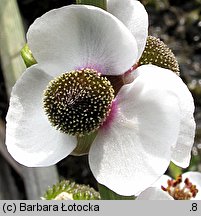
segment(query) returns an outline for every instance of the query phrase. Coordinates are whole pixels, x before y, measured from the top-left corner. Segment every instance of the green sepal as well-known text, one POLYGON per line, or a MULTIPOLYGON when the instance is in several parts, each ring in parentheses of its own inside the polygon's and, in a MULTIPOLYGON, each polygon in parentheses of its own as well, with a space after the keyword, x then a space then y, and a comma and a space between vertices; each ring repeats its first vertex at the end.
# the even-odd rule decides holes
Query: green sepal
POLYGON ((155 37, 151 36, 148 36, 145 48, 143 53, 139 61, 139 65, 153 64, 154 65, 167 69, 171 70, 177 74, 178 76, 179 74, 179 65, 175 56, 171 50, 166 44, 159 39, 155 37))
POLYGON ((27 44, 25 44, 23 48, 21 50, 21 55, 27 68, 37 63, 33 56, 33 55, 27 44))
POLYGON ((69 193, 67 194, 72 195, 73 200, 99 200, 100 198, 100 194, 92 188, 86 185, 76 184, 75 182, 67 181, 69 180, 64 180, 60 182, 48 188, 48 189, 42 198, 44 200, 53 200, 59 195, 64 192, 69 193))
POLYGON ((91 5, 101 8, 105 10, 107 10, 107 0, 76 0, 77 5, 78 4, 91 5))
POLYGON ((135 200, 135 196, 123 196, 116 193, 105 186, 101 184, 98 184, 99 191, 101 198, 101 200, 135 200))
POLYGON ((97 131, 93 132, 90 133, 90 134, 82 136, 77 136, 77 145, 76 147, 71 154, 72 155, 76 156, 80 156, 88 154, 90 148, 97 134, 97 131))

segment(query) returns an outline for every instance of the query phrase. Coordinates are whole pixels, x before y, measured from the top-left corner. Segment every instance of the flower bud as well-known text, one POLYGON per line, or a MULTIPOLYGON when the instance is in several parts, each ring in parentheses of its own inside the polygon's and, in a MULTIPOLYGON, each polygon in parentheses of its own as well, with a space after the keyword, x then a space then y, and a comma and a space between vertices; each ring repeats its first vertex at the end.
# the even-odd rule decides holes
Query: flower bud
POLYGON ((84 185, 76 184, 75 182, 71 182, 66 180, 64 180, 60 182, 48 188, 48 189, 42 198, 44 200, 99 200, 100 198, 100 194, 92 188, 86 185, 84 185))
POLYGON ((37 63, 34 57, 33 56, 33 55, 30 49, 29 48, 28 44, 25 44, 23 48, 21 50, 21 55, 24 61, 27 68, 37 63))

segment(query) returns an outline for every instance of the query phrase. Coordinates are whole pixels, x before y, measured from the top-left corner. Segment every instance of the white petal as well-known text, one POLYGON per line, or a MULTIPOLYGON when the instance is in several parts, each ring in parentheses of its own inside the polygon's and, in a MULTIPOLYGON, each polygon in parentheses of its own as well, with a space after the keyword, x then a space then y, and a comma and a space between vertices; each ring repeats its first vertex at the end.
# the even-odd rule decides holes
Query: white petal
MULTIPOLYGON (((161 189, 159 190, 163 190, 161 188, 161 186, 167 187, 167 181, 172 178, 166 175, 162 175, 159 179, 152 184, 151 187, 161 189)), ((137 194, 135 195, 137 196, 141 193, 137 194)))
POLYGON ((32 51, 34 56, 40 65, 44 70, 49 72, 54 76, 67 71, 85 67, 93 68, 98 70, 103 74, 117 75, 122 74, 130 68, 136 62, 138 53, 136 41, 128 29, 115 17, 109 13, 101 9, 92 6, 76 5, 72 5, 53 10, 45 14, 34 22, 29 29, 27 36, 29 46, 32 51))
POLYGON ((48 166, 56 163, 72 152, 76 145, 76 139, 67 135, 61 133, 51 126, 44 113, 42 106, 42 99, 43 91, 52 77, 40 70, 35 65, 25 71, 22 76, 15 85, 12 91, 10 102, 10 105, 7 116, 6 143, 9 152, 18 162, 24 165, 32 167, 37 166, 48 166))
POLYGON ((151 187, 147 189, 140 194, 136 199, 137 200, 175 200, 166 192, 161 190, 161 189, 153 187, 151 187))
POLYGON ((198 192, 195 198, 191 198, 194 200, 201 200, 201 173, 199 172, 187 172, 183 174, 182 177, 184 181, 187 177, 189 179, 192 184, 196 185, 196 187, 198 190, 198 192))
POLYGON ((177 96, 168 85, 170 81, 153 77, 151 73, 143 73, 147 68, 141 67, 135 72, 141 74, 130 84, 122 87, 117 97, 118 108, 116 112, 113 120, 109 128, 100 130, 90 150, 89 157, 90 166, 94 175, 99 182, 105 185, 119 194, 126 195, 135 195, 144 190, 157 180, 165 171, 169 165, 171 153, 171 145, 175 144, 178 136, 180 119, 180 115, 177 96))
POLYGON ((176 143, 176 145, 172 145, 172 154, 171 159, 175 164, 184 168, 188 166, 190 161, 191 155, 191 150, 194 142, 195 128, 195 122, 193 117, 194 109, 194 104, 192 96, 190 92, 184 82, 174 73, 166 69, 161 68, 153 65, 145 65, 140 67, 140 73, 142 76, 142 72, 145 76, 150 76, 154 79, 159 79, 167 85, 177 96, 179 102, 180 114, 180 129, 178 139, 176 143))
POLYGON ((169 179, 170 181, 171 179, 172 178, 167 175, 163 175, 151 186, 154 187, 158 187, 156 188, 161 189, 161 186, 167 187, 168 185, 167 183, 169 179))
POLYGON ((131 31, 135 38, 137 42, 138 50, 138 59, 139 59, 145 47, 148 34, 148 15, 144 7, 139 1, 131 0, 108 0, 108 12, 112 13, 115 16, 125 24, 127 28, 131 31))
POLYGON ((183 82, 181 79, 176 76, 175 83, 175 91, 177 92, 180 105, 181 115, 180 129, 179 136, 177 141, 176 146, 172 146, 172 157, 171 159, 175 164, 184 168, 188 167, 190 162, 191 156, 191 152, 194 141, 196 124, 195 123, 193 114, 194 112, 194 103, 193 98, 190 92, 187 87, 183 82))
MULTIPOLYGON (((152 184, 151 187, 157 188, 161 190, 161 186, 167 187, 167 181, 171 179, 172 178, 166 175, 162 175, 159 179, 152 184)), ((138 193, 137 196, 139 195, 138 193)))

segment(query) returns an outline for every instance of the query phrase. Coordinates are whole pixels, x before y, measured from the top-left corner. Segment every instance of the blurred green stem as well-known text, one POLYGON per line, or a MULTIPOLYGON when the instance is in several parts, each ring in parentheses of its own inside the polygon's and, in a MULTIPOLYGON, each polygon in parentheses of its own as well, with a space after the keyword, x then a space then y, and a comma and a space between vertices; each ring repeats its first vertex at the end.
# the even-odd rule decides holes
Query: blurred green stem
POLYGON ((91 5, 101 8, 105 10, 107 10, 107 0, 76 0, 76 3, 79 4, 91 5))
POLYGON ((133 196, 122 196, 117 194, 103 185, 99 184, 98 185, 99 191, 101 198, 101 200, 133 200, 136 198, 133 196))

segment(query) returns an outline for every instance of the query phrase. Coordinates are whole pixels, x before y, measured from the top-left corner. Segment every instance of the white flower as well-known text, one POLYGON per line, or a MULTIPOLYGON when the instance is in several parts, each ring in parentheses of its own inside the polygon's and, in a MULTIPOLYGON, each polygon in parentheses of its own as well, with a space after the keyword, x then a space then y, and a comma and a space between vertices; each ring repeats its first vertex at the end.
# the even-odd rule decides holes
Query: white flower
POLYGON ((179 176, 176 180, 170 179, 172 178, 166 175, 161 176, 158 181, 153 184, 152 187, 148 188, 140 194, 137 198, 137 200, 185 200, 189 199, 194 200, 201 200, 201 173, 197 172, 187 172, 179 176))
MULTIPOLYGON (((71 153, 77 145, 77 137, 61 132, 60 130, 66 131, 70 126, 69 133, 79 134, 79 130, 83 131, 97 119, 101 120, 97 136, 92 145, 89 154, 90 167, 98 182, 105 185, 119 194, 126 195, 134 195, 147 188, 165 172, 171 160, 183 167, 188 167, 191 149, 193 143, 195 126, 193 117, 194 107, 192 96, 180 78, 171 71, 150 65, 141 66, 134 71, 134 82, 122 87, 113 101, 112 94, 112 86, 102 78, 89 74, 97 82, 102 82, 107 85, 106 98, 102 101, 102 96, 97 94, 102 83, 98 87, 94 84, 94 90, 80 88, 82 78, 71 79, 69 74, 76 76, 77 71, 69 73, 70 71, 84 68, 89 71, 96 70, 103 75, 122 75, 134 65, 140 57, 146 43, 148 24, 148 18, 144 7, 137 1, 127 0, 123 1, 111 0, 108 3, 108 11, 116 16, 95 7, 80 5, 73 5, 50 11, 35 21, 28 30, 27 37, 29 47, 38 63, 25 71, 13 88, 10 101, 10 105, 7 117, 7 127, 6 142, 9 152, 18 162, 27 166, 48 166, 56 163, 71 153), (90 109, 85 102, 93 93, 101 104, 95 104, 96 100, 89 105, 95 107, 96 111, 102 108, 106 102, 110 103, 104 111, 98 114, 98 118, 89 112, 90 109), (62 86, 61 91, 54 94, 50 92, 56 89, 56 85, 62 86), (57 115, 51 112, 55 105, 59 107, 57 115), (90 116, 87 120, 83 120, 85 114, 90 116), (83 117, 82 122, 75 114, 83 117), (105 118, 107 123, 101 126, 105 118), (51 123, 56 126, 59 130, 51 126, 51 123), (46 97, 44 106, 44 89, 46 97), (62 101, 53 103, 57 99, 62 101), (100 117, 104 112, 104 117, 100 117)), ((96 129, 97 125, 93 126, 92 130, 96 129)))

